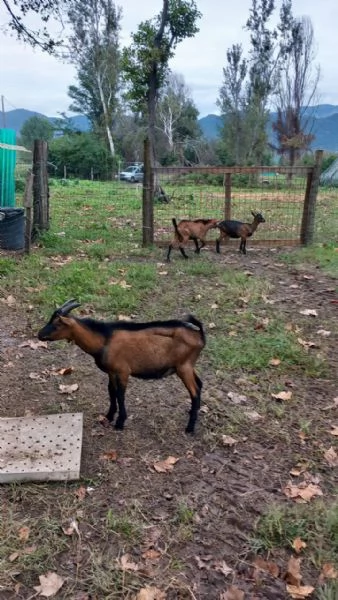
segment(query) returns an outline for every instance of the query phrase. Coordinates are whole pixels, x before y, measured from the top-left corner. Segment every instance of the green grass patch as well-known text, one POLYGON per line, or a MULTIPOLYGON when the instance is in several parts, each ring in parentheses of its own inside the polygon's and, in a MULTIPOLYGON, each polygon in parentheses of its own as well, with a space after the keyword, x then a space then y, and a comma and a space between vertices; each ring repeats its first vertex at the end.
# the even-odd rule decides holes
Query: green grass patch
POLYGON ((13 261, 3 281, 2 289, 4 294, 9 293, 21 298, 39 308, 45 316, 56 306, 62 304, 66 299, 75 298, 84 304, 95 304, 95 309, 99 312, 106 313, 112 317, 119 312, 131 312, 136 310, 143 299, 151 293, 156 281, 156 269, 154 265, 146 263, 125 263, 121 261, 102 261, 95 259, 68 257, 57 256, 54 260, 41 254, 34 253, 17 262, 13 261))
POLYGON ((255 552, 265 552, 277 548, 291 549, 294 539, 298 537, 307 543, 306 554, 318 568, 325 562, 336 562, 338 553, 338 501, 332 503, 318 499, 311 504, 288 506, 270 506, 267 512, 258 521, 255 528, 255 536, 250 542, 255 552))
POLYGON ((301 348, 294 334, 285 330, 282 319, 271 319, 265 329, 255 329, 257 321, 253 314, 248 311, 242 315, 235 328, 233 320, 229 329, 225 324, 223 330, 209 336, 208 347, 208 354, 215 369, 242 369, 253 371, 268 368, 270 359, 277 358, 281 361, 280 370, 287 371, 291 368, 302 369, 306 375, 314 377, 325 376, 326 370, 324 361, 312 356, 301 348))
POLYGON ((297 266, 302 266, 317 265, 326 273, 337 279, 338 277, 338 241, 336 244, 318 245, 314 245, 310 247, 304 248, 285 254, 280 255, 280 259, 285 261, 287 264, 291 264, 297 266))

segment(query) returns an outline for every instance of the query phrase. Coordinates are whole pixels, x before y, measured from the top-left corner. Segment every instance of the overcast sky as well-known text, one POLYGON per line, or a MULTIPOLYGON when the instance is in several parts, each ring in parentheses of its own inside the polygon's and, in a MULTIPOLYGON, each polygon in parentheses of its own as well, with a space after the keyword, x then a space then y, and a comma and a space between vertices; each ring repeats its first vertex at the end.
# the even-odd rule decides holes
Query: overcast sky
MULTIPOLYGON (((247 48, 247 34, 243 29, 251 4, 251 0, 197 0, 197 5, 203 16, 199 22, 200 30, 195 38, 186 40, 179 46, 171 63, 172 70, 183 75, 186 85, 190 88, 193 99, 202 117, 210 113, 217 113, 216 101, 219 89, 222 84, 222 70, 226 63, 226 51, 234 43, 241 43, 247 48)), ((6 16, 2 1, 0 0, 0 95, 4 95, 6 111, 16 108, 24 108, 40 112, 48 116, 57 116, 58 112, 68 111, 70 100, 67 95, 68 86, 76 82, 75 72, 72 66, 62 63, 38 50, 34 50, 1 31, 6 16)), ((314 29, 317 53, 316 62, 321 66, 321 76, 319 84, 319 103, 338 104, 338 68, 336 43, 338 16, 338 0, 293 0, 293 12, 295 16, 307 15, 311 18, 314 29)), ((130 32, 135 31, 140 21, 150 18, 161 11, 162 0, 122 0, 115 3, 123 9, 121 43, 126 46, 130 32)), ((276 0, 277 7, 280 2, 276 0)))

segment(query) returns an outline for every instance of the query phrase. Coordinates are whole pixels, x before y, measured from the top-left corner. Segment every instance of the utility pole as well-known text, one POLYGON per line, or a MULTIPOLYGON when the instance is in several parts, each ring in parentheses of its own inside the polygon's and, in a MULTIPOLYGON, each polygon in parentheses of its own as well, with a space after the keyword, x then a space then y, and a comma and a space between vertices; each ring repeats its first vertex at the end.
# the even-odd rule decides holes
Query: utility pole
POLYGON ((4 105, 4 97, 5 96, 1 95, 1 101, 2 111, 2 115, 3 127, 6 128, 6 119, 4 105))

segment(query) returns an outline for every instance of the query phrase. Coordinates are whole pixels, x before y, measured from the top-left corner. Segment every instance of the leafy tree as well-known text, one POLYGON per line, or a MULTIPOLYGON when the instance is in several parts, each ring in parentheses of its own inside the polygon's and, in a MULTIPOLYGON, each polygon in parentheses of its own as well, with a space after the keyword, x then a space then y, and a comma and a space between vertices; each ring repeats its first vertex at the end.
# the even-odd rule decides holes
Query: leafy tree
POLYGON ((316 93, 320 71, 317 66, 313 75, 314 45, 314 35, 311 21, 307 16, 300 19, 294 19, 289 30, 285 32, 285 43, 289 49, 285 54, 284 62, 281 66, 275 96, 277 118, 272 126, 277 136, 278 145, 275 149, 283 156, 287 156, 289 165, 293 166, 301 153, 309 149, 311 143, 314 138, 310 130, 310 125, 314 112, 310 107, 316 93))
POLYGON ((38 116, 34 116, 26 120, 21 129, 20 136, 20 142, 29 149, 33 147, 34 140, 38 139, 46 141, 50 141, 53 137, 55 128, 53 124, 47 118, 38 116))
POLYGON ((155 164, 156 109, 160 91, 166 82, 169 71, 168 62, 173 56, 177 45, 185 39, 194 36, 198 30, 196 23, 201 15, 197 8, 194 0, 163 0, 163 5, 161 13, 152 19, 142 22, 139 26, 137 32, 132 34, 132 40, 130 46, 123 51, 123 63, 125 79, 129 87, 127 96, 135 112, 140 112, 146 117, 147 125, 147 131, 150 147, 150 163, 155 164))
POLYGON ((64 172, 64 167, 66 167, 68 176, 83 178, 91 178, 92 174, 95 178, 104 179, 110 179, 114 163, 106 144, 96 135, 92 133, 67 134, 50 142, 49 147, 49 161, 53 164, 57 174, 62 177, 64 172))
POLYGON ((121 12, 111 0, 71 0, 68 15, 72 30, 69 56, 77 68, 78 86, 73 85, 69 87, 68 94, 73 100, 70 110, 87 115, 95 131, 99 132, 103 130, 106 136, 112 157, 115 153, 112 131, 112 126, 117 111, 120 73, 120 62, 119 39, 121 12))
POLYGON ((24 41, 34 47, 37 46, 43 50, 53 54, 62 41, 51 38, 45 25, 40 28, 31 29, 27 23, 29 17, 38 15, 43 23, 47 23, 51 17, 59 15, 60 10, 67 4, 67 0, 0 0, 8 17, 8 22, 4 25, 16 34, 18 38, 24 41))
POLYGON ((220 108, 223 119, 223 130, 221 131, 223 160, 227 163, 240 165, 246 161, 247 145, 246 140, 247 136, 246 119, 246 80, 248 67, 247 61, 243 56, 243 51, 242 46, 238 44, 234 44, 227 52, 227 65, 223 70, 223 84, 219 92, 219 98, 216 103, 220 108))

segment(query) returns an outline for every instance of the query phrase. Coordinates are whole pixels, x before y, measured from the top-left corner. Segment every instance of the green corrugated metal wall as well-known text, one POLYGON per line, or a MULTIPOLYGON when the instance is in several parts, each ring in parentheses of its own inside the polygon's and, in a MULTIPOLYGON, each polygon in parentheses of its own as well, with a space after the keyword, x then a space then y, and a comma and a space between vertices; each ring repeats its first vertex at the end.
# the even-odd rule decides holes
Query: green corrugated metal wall
MULTIPOLYGON (((12 150, 0 148, 0 206, 15 206, 15 176, 16 154, 16 150, 12 150)), ((0 142, 7 144, 14 145, 16 144, 16 134, 15 130, 9 129, 0 129, 0 142)))

